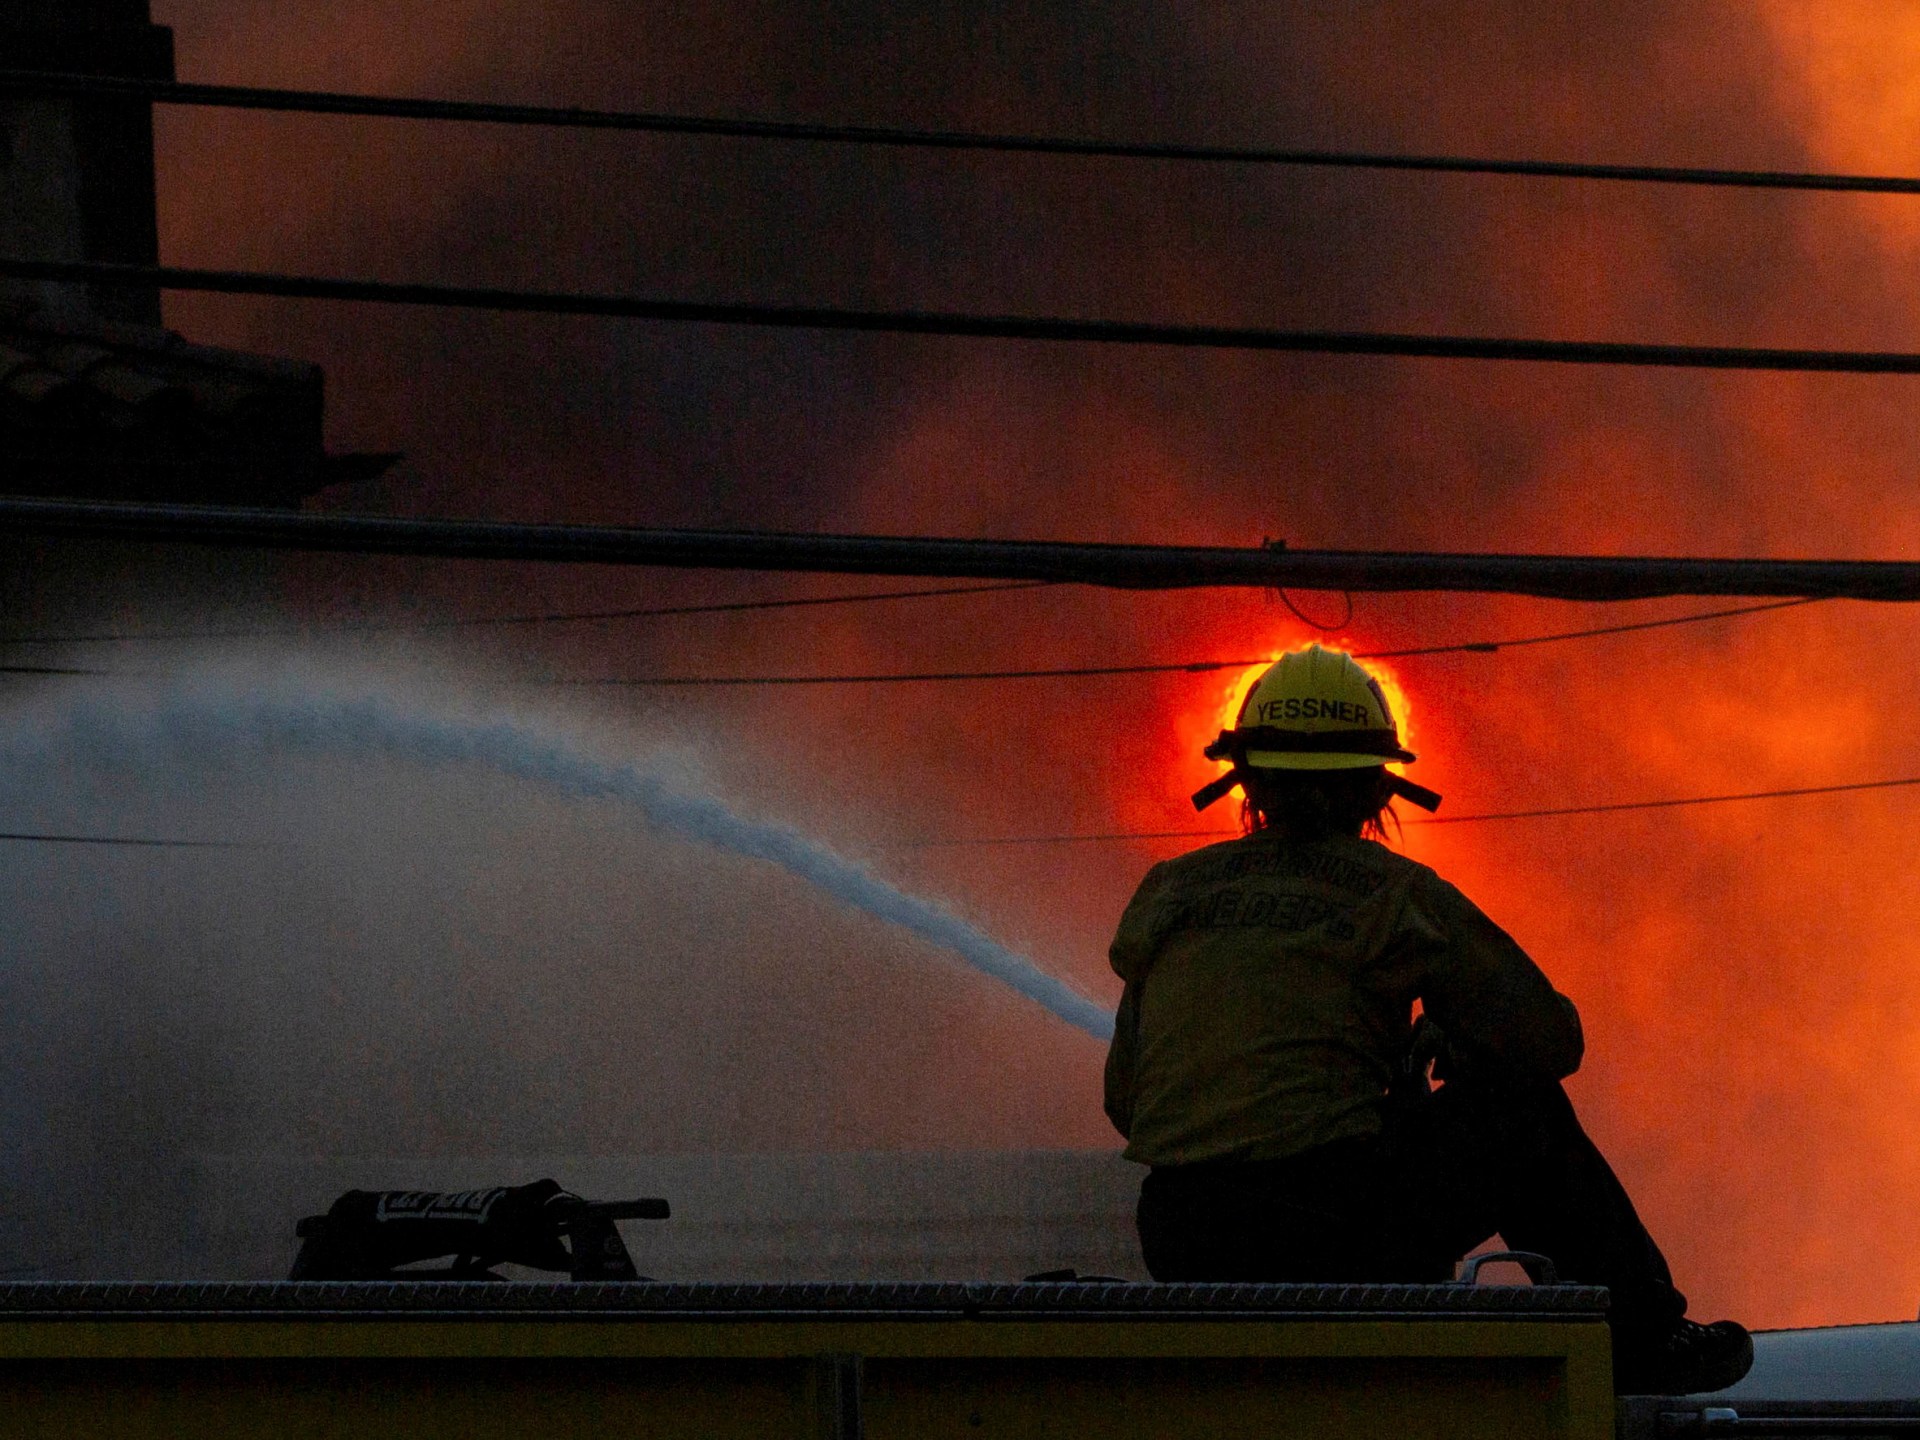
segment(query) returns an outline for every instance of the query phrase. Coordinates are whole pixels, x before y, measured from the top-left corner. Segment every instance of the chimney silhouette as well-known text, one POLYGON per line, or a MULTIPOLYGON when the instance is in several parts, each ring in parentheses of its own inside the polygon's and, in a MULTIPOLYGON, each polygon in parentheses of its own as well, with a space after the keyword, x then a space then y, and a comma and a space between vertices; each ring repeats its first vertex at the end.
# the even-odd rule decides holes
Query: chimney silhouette
MULTIPOLYGON (((23 258, 157 264, 158 258, 152 114, 149 102, 112 98, 42 95, 0 90, 0 253, 23 258)), ((0 66, 11 69, 162 79, 174 77, 173 32, 152 22, 149 0, 0 0, 0 66)), ((162 322, 159 293, 134 288, 0 281, 0 294, 28 298, 55 316, 71 320, 98 319, 157 326, 162 322)))

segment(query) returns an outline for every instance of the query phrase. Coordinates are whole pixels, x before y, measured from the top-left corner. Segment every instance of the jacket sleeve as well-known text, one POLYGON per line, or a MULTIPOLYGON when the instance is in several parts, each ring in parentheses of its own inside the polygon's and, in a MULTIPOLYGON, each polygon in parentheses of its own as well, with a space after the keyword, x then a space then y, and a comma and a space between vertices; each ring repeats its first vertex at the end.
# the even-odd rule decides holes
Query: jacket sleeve
POLYGON ((1450 1048, 1467 1064, 1489 1063, 1499 1072, 1520 1078, 1559 1080, 1577 1071, 1583 1057, 1584 1041, 1577 1010, 1569 998, 1558 992, 1516 941, 1453 886, 1435 876, 1411 898, 1433 947, 1422 999, 1423 1009, 1444 1031, 1450 1048))
POLYGON ((1156 946, 1154 922, 1167 875, 1167 865, 1163 862, 1151 868, 1143 878, 1122 915, 1108 951, 1110 965, 1115 974, 1131 987, 1143 981, 1152 961, 1156 946))
POLYGON ((1115 1029, 1105 1066, 1104 1101, 1106 1114, 1122 1137, 1130 1137, 1133 1113, 1138 1016, 1137 990, 1130 982, 1125 988, 1116 1014, 1115 1029))
POLYGON ((1116 975, 1125 982, 1105 1068, 1104 1095, 1106 1113, 1122 1137, 1130 1137, 1135 1090, 1140 993, 1150 970, 1156 947, 1153 922, 1167 874, 1164 861, 1149 870, 1125 910, 1109 950, 1110 963, 1116 975))

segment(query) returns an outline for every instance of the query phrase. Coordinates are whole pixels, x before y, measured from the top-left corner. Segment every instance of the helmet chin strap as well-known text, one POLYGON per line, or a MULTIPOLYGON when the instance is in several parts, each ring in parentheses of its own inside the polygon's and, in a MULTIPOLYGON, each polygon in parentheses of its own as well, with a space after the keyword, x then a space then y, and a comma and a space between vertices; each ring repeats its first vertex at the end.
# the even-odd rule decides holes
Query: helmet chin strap
POLYGON ((1240 773, 1237 768, 1224 774, 1194 793, 1191 798, 1194 808, 1198 811, 1204 811, 1226 795, 1240 780, 1240 773))
MULTIPOLYGON (((1431 813, 1437 810, 1443 798, 1439 793, 1390 772, 1387 775, 1387 785, 1391 794, 1431 813)), ((1191 798, 1196 811, 1204 811, 1223 797, 1241 781, 1241 771, 1237 766, 1194 793, 1191 798)))
POLYGON ((1430 813, 1437 811, 1443 797, 1437 792, 1410 781, 1399 775, 1389 772, 1387 777, 1389 790, 1396 796, 1430 813))

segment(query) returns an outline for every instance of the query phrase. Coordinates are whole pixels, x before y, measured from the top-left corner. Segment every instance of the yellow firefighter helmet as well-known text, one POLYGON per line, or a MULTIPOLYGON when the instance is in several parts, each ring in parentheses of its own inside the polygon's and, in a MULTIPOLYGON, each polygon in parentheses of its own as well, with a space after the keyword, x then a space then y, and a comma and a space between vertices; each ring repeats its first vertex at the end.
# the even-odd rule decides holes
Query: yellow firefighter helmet
MULTIPOLYGON (((1209 759, 1231 761, 1233 769, 1194 795, 1195 808, 1204 809, 1241 781, 1247 769, 1323 770, 1350 769, 1413 761, 1417 757, 1403 746, 1389 703, 1380 682, 1348 654, 1316 645, 1282 655, 1248 691, 1233 729, 1225 730, 1204 751, 1209 759)), ((1392 792, 1430 810, 1437 807, 1439 796, 1396 775, 1388 776, 1392 792)))

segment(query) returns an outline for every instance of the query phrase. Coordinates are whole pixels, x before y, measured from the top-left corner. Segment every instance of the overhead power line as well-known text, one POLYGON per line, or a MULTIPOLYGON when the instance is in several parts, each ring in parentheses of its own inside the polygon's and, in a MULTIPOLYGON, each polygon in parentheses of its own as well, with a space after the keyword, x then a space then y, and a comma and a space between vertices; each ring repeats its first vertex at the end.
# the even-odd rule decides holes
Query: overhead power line
MULTIPOLYGON (((1555 818, 1821 795, 1920 786, 1920 776, 1845 784, 1706 796, 1413 819, 1403 822, 1409 825, 1462 824, 1540 818, 1555 818)), ((878 848, 898 850, 982 847, 1003 847, 1173 839, 1220 839, 1240 835, 1239 830, 1202 830, 1135 831, 1025 836, 942 838, 900 842, 878 848)), ((280 847, 249 842, 0 831, 0 842, 120 847, 237 850, 256 850, 280 847)))
MULTIPOLYGON (((1417 817, 1403 821, 1407 826, 1481 823, 1542 818, 1557 818, 1701 806, 1740 802, 1825 795, 1920 786, 1920 776, 1851 783, 1725 794, 1448 816, 1417 817)), ((1199 830, 1127 831, 1018 836, 932 838, 881 845, 885 849, 930 849, 1128 842, 1169 839, 1221 839, 1241 835, 1239 830, 1199 830)))
POLYGON ((1899 788, 1920 785, 1920 776, 1853 783, 1713 795, 1453 816, 1434 816, 1411 819, 1407 824, 1436 825, 1588 815, 1627 811, 1641 811, 1899 788))
MULTIPOLYGON (((1096 666, 932 672, 849 674, 664 677, 550 678, 540 683, 573 686, 699 688, 1012 681, 1042 679, 1113 677, 1165 674, 1201 674, 1267 664, 1271 656, 1237 659, 1096 666)), ((1795 599, 1646 621, 1531 636, 1357 653, 1354 658, 1364 660, 1422 657, 1469 653, 1492 654, 1504 649, 1584 639, 1691 624, 1801 606, 1815 601, 1795 599)))
MULTIPOLYGON (((715 676, 715 677, 544 677, 516 682, 540 686, 647 688, 749 687, 1028 680, 1214 672, 1267 664, 1269 658, 958 672, 894 672, 877 674, 715 676)), ((1356 660, 1426 657, 1452 654, 1493 654, 1502 650, 1653 630, 1819 603, 1801 598, 1631 623, 1523 637, 1355 653, 1356 660)), ((158 672, 95 668, 0 664, 0 674, 112 677, 150 676, 158 672)), ((303 630, 228 632, 229 635, 299 635, 303 630)), ((94 640, 107 638, 218 638, 218 631, 203 637, 190 637, 184 632, 164 637, 79 637, 94 640)), ((973 592, 898 592, 916 594, 973 592)))
MULTIPOLYGON (((393 633, 688 616, 984 594, 1049 587, 1048 581, 1021 581, 1004 583, 697 604, 404 621, 326 622, 295 626, 156 632, 120 632, 0 637, 0 648, 50 645, 244 639, 299 638, 318 633, 393 633)), ((0 673, 38 673, 35 667, 0 667, 0 673)), ((93 671, 81 672, 47 669, 44 673, 106 673, 93 671)))
POLYGON ((228 850, 269 848, 244 842, 157 838, 16 832, 0 832, 0 842, 119 847, 177 849, 207 849, 228 850))
POLYGON ((1675 595, 1834 598, 1888 601, 1920 600, 1920 562, 1472 554, 1141 545, 733 531, 667 530, 307 513, 260 509, 0 497, 0 534, 65 535, 227 548, 403 555, 425 558, 887 575, 982 580, 1039 580, 1131 589, 1226 587, 1349 590, 1363 592, 1470 591, 1589 601, 1614 601, 1675 595))
MULTIPOLYGON (((994 681, 1184 673, 1199 674, 1266 664, 1267 657, 1243 659, 1102 666, 944 672, 690 677, 547 677, 519 682, 547 686, 616 687, 732 687, 994 681)), ((1652 630, 1792 608, 1819 602, 1793 599, 1617 625, 1537 635, 1357 653, 1354 658, 1368 660, 1466 654, 1493 654, 1502 650, 1652 630)), ((304 635, 304 629, 67 637, 71 641, 159 639, 255 638, 304 635)), ((82 667, 0 664, 0 674, 105 677, 149 676, 157 672, 82 667)), ((879 599, 974 593, 1036 586, 1025 581, 1019 585, 899 592, 778 602, 744 602, 750 605, 826 603, 856 599, 879 599)), ((545 617, 492 617, 492 623, 640 615, 697 613, 714 607, 670 607, 655 610, 569 613, 545 617)), ((0 641, 0 645, 54 643, 51 637, 0 641)), ((490 623, 453 620, 438 624, 490 623)))
POLYGON ((397 119, 638 132, 691 136, 1078 157, 1385 170, 1831 192, 1920 194, 1920 178, 1793 171, 1613 164, 1109 140, 919 128, 775 121, 665 113, 458 101, 7 70, 0 72, 0 91, 136 99, 171 105, 397 119))
POLYGON ((127 672, 116 672, 86 667, 5 664, 0 666, 0 674, 43 676, 101 676, 127 672))
MULTIPOLYGON (((1920 776, 1866 782, 1706 796, 1413 819, 1402 822, 1409 825, 1463 824, 1527 819, 1568 817, 1809 796, 1920 786, 1920 776)), ((1238 830, 1198 830, 1132 831, 1022 836, 938 838, 882 844, 876 848, 892 850, 1035 846, 1173 839, 1223 839, 1241 835, 1238 830)), ((0 831, 0 842, 93 846, 177 849, 252 850, 282 848, 278 846, 249 842, 0 831)))
POLYGON ((1244 833, 1233 829, 1190 830, 1087 832, 1015 836, 949 837, 889 842, 875 842, 874 848, 890 851, 1066 845, 1164 840, 1213 840, 1233 838, 1244 833))
POLYGON ((1492 653, 1501 650, 1607 636, 1743 616, 1815 603, 1817 596, 1729 608, 1652 620, 1496 640, 1378 651, 1358 656, 1363 659, 1396 659, 1455 653, 1492 653))
POLYGON ((357 280, 275 273, 0 257, 0 277, 35 281, 427 307, 850 332, 1314 354, 1753 371, 1920 375, 1920 352, 1577 341, 1379 332, 1350 332, 907 310, 888 311, 829 306, 720 302, 418 283, 357 280))

